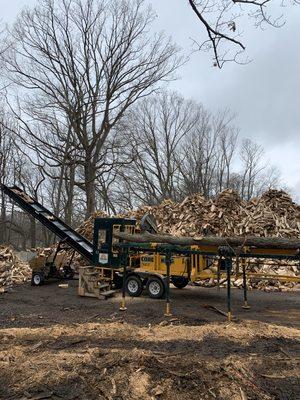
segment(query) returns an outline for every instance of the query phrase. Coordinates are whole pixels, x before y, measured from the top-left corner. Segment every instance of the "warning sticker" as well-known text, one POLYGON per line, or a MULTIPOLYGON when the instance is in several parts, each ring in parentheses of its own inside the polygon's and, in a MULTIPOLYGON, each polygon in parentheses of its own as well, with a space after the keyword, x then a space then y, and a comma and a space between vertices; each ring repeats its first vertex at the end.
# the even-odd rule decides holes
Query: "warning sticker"
POLYGON ((99 256, 99 262, 102 264, 107 264, 108 262, 108 254, 106 253, 100 253, 99 256))

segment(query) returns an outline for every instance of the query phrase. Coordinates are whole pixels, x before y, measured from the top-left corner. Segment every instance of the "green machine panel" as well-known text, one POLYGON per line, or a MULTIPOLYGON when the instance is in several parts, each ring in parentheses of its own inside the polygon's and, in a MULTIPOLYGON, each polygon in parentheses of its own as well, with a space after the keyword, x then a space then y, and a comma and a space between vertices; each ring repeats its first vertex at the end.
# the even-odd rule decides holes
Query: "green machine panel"
POLYGON ((94 250, 93 255, 93 261, 94 265, 110 268, 120 268, 120 256, 118 251, 114 250, 114 243, 118 243, 120 241, 118 239, 113 237, 113 234, 118 232, 135 233, 136 220, 132 219, 116 218, 96 218, 94 222, 94 226, 93 247, 94 250))

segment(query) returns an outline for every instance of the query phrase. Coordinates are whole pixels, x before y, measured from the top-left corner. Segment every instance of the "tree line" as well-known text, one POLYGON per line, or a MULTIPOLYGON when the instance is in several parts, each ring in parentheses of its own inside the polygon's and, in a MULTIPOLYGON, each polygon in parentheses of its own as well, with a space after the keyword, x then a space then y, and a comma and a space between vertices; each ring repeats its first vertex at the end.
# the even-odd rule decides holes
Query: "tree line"
MULTIPOLYGON (((1 90, 0 130, 0 182, 9 185, 18 185, 71 225, 76 226, 99 209, 114 214, 145 204, 154 205, 167 198, 179 201, 191 194, 199 192, 210 198, 226 188, 235 188, 245 200, 257 195, 267 188, 279 184, 279 172, 263 161, 263 148, 249 139, 241 139, 233 115, 228 109, 212 113, 201 104, 168 90, 167 83, 175 79, 181 66, 186 61, 177 45, 163 33, 154 33, 152 27, 156 14, 144 0, 122 0, 118 2, 99 0, 42 0, 36 8, 23 10, 13 25, 2 32, 3 46, 0 52, 1 90)), ((51 243, 53 238, 51 234, 8 204, 7 200, 1 193, 0 243, 13 243, 19 247, 35 247, 51 243)))

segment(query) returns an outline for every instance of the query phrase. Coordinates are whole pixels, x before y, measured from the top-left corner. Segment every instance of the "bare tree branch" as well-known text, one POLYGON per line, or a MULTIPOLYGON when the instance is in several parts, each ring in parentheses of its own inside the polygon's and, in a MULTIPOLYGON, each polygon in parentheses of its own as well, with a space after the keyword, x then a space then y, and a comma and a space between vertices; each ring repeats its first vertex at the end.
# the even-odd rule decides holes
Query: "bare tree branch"
MULTIPOLYGON (((278 28, 282 27, 285 23, 282 15, 273 18, 268 12, 268 8, 273 0, 200 0, 188 0, 192 10, 205 29, 208 38, 201 43, 195 40, 192 41, 197 45, 198 50, 213 51, 213 65, 221 68, 226 62, 233 61, 242 64, 248 63, 250 60, 246 57, 242 58, 244 52, 246 48, 243 42, 239 39, 242 35, 241 27, 247 18, 253 18, 255 22, 255 27, 261 27, 265 24, 278 28)), ((299 5, 299 1, 295 0, 290 3, 293 5, 299 5)), ((282 7, 286 5, 284 0, 283 0, 280 6, 282 7)))

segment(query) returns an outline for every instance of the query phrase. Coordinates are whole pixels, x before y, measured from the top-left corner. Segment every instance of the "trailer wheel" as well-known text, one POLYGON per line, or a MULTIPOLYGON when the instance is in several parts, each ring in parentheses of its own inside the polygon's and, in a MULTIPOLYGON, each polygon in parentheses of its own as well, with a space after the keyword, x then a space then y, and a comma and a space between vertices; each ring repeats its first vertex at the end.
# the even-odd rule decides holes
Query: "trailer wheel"
POLYGON ((187 286, 189 281, 186 277, 174 276, 172 276, 172 282, 175 287, 179 289, 181 289, 187 286))
POLYGON ((141 280, 139 276, 137 275, 130 275, 126 280, 125 285, 125 289, 128 294, 133 297, 137 297, 140 296, 143 290, 143 285, 141 280))
POLYGON ((164 296, 165 288, 164 284, 161 278, 157 277, 151 277, 148 281, 146 286, 149 297, 156 299, 159 299, 163 297, 164 296))
POLYGON ((32 278, 31 283, 32 286, 41 286, 43 284, 44 280, 44 275, 40 272, 36 272, 32 274, 32 278))

